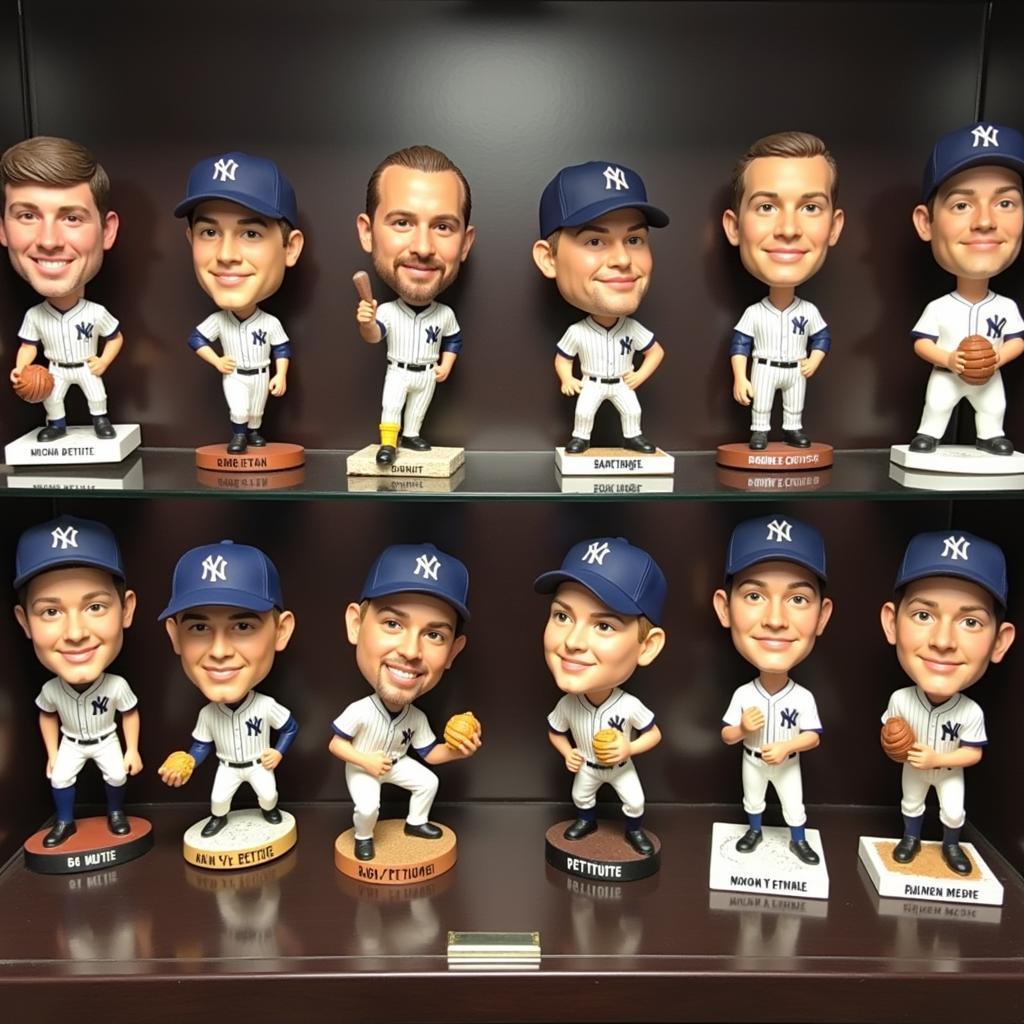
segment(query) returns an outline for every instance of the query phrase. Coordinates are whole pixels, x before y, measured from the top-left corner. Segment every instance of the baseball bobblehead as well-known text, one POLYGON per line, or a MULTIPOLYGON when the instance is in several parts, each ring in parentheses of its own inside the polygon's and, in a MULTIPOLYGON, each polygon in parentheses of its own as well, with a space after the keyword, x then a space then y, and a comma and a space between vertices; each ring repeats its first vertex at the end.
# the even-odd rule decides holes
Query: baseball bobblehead
POLYGON ((124 630, 131 626, 136 604, 135 592, 127 589, 120 550, 112 532, 103 524, 66 515, 26 530, 18 540, 14 586, 19 596, 14 612, 40 663, 56 675, 44 684, 36 700, 56 811, 55 825, 31 838, 24 847, 27 866, 46 873, 67 873, 124 863, 146 852, 153 843, 149 823, 124 813, 126 777, 140 772, 138 700, 123 677, 105 671, 122 650, 124 630), (108 817, 75 820, 75 787, 80 771, 89 760, 96 764, 104 778, 108 817), (117 734, 116 715, 120 713, 125 743, 123 750, 117 734))
POLYGON ((302 463, 304 454, 298 446, 268 445, 260 430, 268 396, 281 397, 286 393, 288 372, 292 356, 291 342, 278 319, 262 311, 258 304, 278 292, 287 270, 298 262, 305 239, 299 228, 295 189, 273 161, 236 151, 201 160, 190 172, 185 197, 174 210, 175 217, 188 217, 186 236, 191 247, 195 274, 200 285, 220 308, 194 329, 188 343, 197 356, 222 375, 223 388, 229 411, 231 433, 226 452, 235 459, 199 460, 205 469, 285 469, 302 463), (248 448, 259 449, 245 457, 248 448), (221 355, 212 345, 220 343, 221 355))
POLYGON ((339 836, 335 845, 335 864, 344 873, 362 880, 386 884, 403 884, 438 875, 456 863, 455 834, 428 821, 438 784, 437 776, 422 763, 434 766, 473 756, 482 744, 479 723, 474 731, 445 729, 445 742, 438 742, 425 715, 411 702, 434 688, 465 646, 464 622, 468 621, 468 573, 461 561, 429 544, 400 544, 385 548, 372 565, 359 598, 345 609, 347 638, 355 648, 357 667, 375 694, 349 704, 334 721, 330 752, 345 763, 346 784, 353 802, 353 828, 339 836), (378 824, 381 785, 388 782, 411 792, 409 811, 400 832, 391 821, 378 824))
MULTIPOLYGON (((795 289, 819 272, 831 247, 837 243, 844 224, 844 212, 836 207, 839 169, 821 139, 806 132, 788 131, 767 136, 754 143, 738 162, 733 173, 733 205, 722 214, 723 229, 730 244, 738 247, 744 268, 770 289, 767 297, 747 308, 735 326, 730 349, 734 400, 752 409, 751 432, 746 454, 735 451, 741 446, 721 446, 718 461, 736 466, 739 455, 760 468, 794 469, 793 460, 785 460, 785 447, 774 445, 768 455, 750 456, 749 451, 766 453, 776 391, 782 391, 784 445, 809 450, 813 444, 804 432, 802 418, 807 382, 817 371, 830 348, 830 330, 814 305, 797 297, 795 289)), ((831 448, 811 451, 800 464, 818 469, 831 464, 831 448)))
POLYGON ((286 649, 295 628, 294 614, 285 609, 279 575, 272 561, 258 548, 226 541, 192 548, 178 560, 173 574, 171 599, 160 616, 186 675, 210 702, 199 712, 189 751, 172 753, 158 769, 163 783, 176 788, 188 782, 194 768, 214 752, 219 763, 213 782, 210 817, 187 830, 183 844, 184 858, 201 867, 231 869, 265 863, 286 853, 296 842, 295 818, 279 808, 275 771, 294 740, 298 726, 288 709, 267 695, 253 692, 272 670, 276 654, 286 649), (243 782, 247 782, 257 795, 260 811, 230 811, 233 796, 243 782), (271 744, 271 731, 278 733, 271 744))
POLYGON ((575 777, 571 791, 577 819, 554 826, 547 835, 547 860, 555 867, 585 877, 639 878, 654 873, 660 865, 660 842, 643 828, 644 792, 632 758, 653 748, 662 740, 653 712, 634 696, 621 689, 638 667, 650 665, 663 650, 666 636, 661 624, 668 583, 651 555, 622 538, 608 537, 578 543, 567 552, 560 569, 542 574, 533 584, 536 591, 553 595, 543 640, 546 663, 559 689, 565 693, 548 717, 549 739, 575 777), (571 846, 599 831, 595 798, 604 782, 612 786, 621 801, 625 819, 624 840, 604 834, 575 851, 571 846))

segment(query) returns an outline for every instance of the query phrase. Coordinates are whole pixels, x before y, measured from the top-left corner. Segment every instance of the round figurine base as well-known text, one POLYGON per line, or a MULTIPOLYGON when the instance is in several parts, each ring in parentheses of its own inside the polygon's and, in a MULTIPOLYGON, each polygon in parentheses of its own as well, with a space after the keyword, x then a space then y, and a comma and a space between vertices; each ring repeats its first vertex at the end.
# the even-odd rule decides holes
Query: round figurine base
POLYGON ((718 465, 730 468, 763 472, 788 472, 825 469, 833 464, 834 448, 830 445, 814 441, 808 448, 797 448, 781 442, 769 442, 765 450, 752 450, 746 442, 719 445, 715 452, 718 465))
POLYGON ((188 829, 183 836, 183 856, 190 864, 212 870, 238 870, 265 864, 284 855, 297 843, 297 831, 294 817, 286 811, 281 811, 282 820, 278 825, 267 822, 258 808, 228 812, 228 823, 214 836, 203 838, 201 833, 209 818, 209 814, 188 829))
POLYGON ((288 443, 269 443, 261 447, 249 447, 244 453, 234 454, 227 452, 227 443, 202 446, 196 449, 196 468, 226 473, 245 473, 254 474, 293 469, 305 463, 305 451, 302 446, 288 443))
POLYGON ((367 861, 357 860, 354 855, 355 829, 351 828, 337 837, 335 844, 335 864, 338 870, 347 876, 369 884, 395 886, 427 881, 449 871, 455 864, 457 857, 457 838, 452 830, 441 824, 442 834, 439 839, 425 839, 404 835, 404 819, 378 821, 374 831, 374 859, 367 861))
POLYGON ((43 847, 43 839, 51 829, 44 828, 32 835, 23 846, 25 866, 36 873, 53 874, 74 874, 122 865, 141 856, 150 850, 153 844, 152 826, 148 820, 128 815, 130 832, 123 836, 116 836, 109 831, 106 816, 76 819, 77 832, 55 848, 43 847))
POLYGON ((593 880, 616 881, 633 881, 648 877, 658 872, 660 868, 661 842, 659 837, 649 829, 643 829, 654 846, 654 853, 647 858, 634 850, 625 839, 622 822, 599 822, 596 831, 579 840, 566 840, 563 833, 574 819, 568 819, 551 826, 545 834, 545 859, 552 867, 574 876, 593 880))

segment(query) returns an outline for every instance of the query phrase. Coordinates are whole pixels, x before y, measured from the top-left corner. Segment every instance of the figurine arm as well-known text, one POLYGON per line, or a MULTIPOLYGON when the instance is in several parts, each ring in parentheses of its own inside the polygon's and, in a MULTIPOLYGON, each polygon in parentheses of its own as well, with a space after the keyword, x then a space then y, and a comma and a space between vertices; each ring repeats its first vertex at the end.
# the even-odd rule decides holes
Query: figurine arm
POLYGON ((1019 357, 1024 351, 1024 338, 1018 336, 1006 340, 1000 348, 998 352, 998 357, 997 368, 1001 368, 1019 357))
POLYGON ((189 340, 189 345, 197 356, 225 375, 232 373, 236 366, 236 361, 226 356, 218 355, 208 340, 195 330, 189 340))
POLYGON ((482 746, 482 738, 480 730, 469 736, 462 736, 459 740, 459 745, 457 749, 450 748, 445 741, 438 743, 422 758, 427 764, 438 765, 472 756, 482 746))
POLYGON ((122 332, 118 332, 104 341, 102 354, 88 357, 86 361, 91 373, 96 376, 102 376, 119 354, 123 346, 124 339, 122 332))
POLYGON ((268 385, 269 393, 275 397, 279 397, 284 395, 287 389, 287 374, 290 363, 290 358, 278 356, 275 360, 275 373, 271 378, 268 385))
POLYGON ((733 398, 739 405, 748 406, 752 403, 753 391, 752 385, 747 375, 748 357, 742 354, 733 354, 730 359, 733 375, 733 398))
POLYGON ((957 349, 951 351, 941 350, 933 339, 926 337, 917 337, 914 343, 914 352, 925 361, 940 368, 947 369, 961 375, 966 365, 966 356, 957 349))
POLYGON ((800 371, 803 376, 808 379, 814 375, 818 368, 824 360, 827 353, 824 349, 817 348, 812 350, 808 356, 800 360, 800 371))
POLYGON ((975 765, 983 758, 983 748, 979 746, 962 745, 954 751, 943 753, 939 753, 925 744, 916 743, 910 749, 907 756, 907 761, 911 766, 922 770, 941 767, 952 768, 959 767, 963 768, 975 765))
POLYGON ((559 354, 554 359, 554 368, 560 382, 560 389, 562 394, 570 396, 579 394, 582 388, 582 381, 574 377, 572 372, 573 364, 573 359, 559 354))
POLYGON ((813 730, 805 730, 792 739, 762 746, 761 751, 763 762, 770 765, 780 764, 788 758, 791 753, 797 753, 806 751, 816 748, 820 743, 820 734, 813 730))
POLYGON ((387 754, 382 751, 367 753, 361 753, 354 748, 352 741, 335 734, 329 745, 330 752, 341 760, 355 765, 375 777, 379 777, 391 769, 391 761, 387 754))
POLYGON ((274 771, 281 761, 294 740, 298 730, 298 725, 293 716, 289 715, 287 721, 283 724, 278 732, 277 738, 272 748, 264 751, 261 757, 262 766, 269 771, 274 771))
POLYGON ((628 751, 628 756, 632 757, 646 752, 652 749, 660 743, 662 736, 661 732, 657 725, 653 725, 633 740, 627 743, 628 751))
POLYGON ((10 379, 12 383, 17 383, 20 379, 21 371, 27 366, 34 362, 39 349, 35 344, 24 342, 17 349, 15 365, 10 374, 10 379))
POLYGON ((59 719, 56 713, 41 711, 39 715, 39 726, 47 754, 46 774, 47 778, 51 777, 59 745, 59 719))
POLYGON ((655 340, 642 354, 642 362, 639 370, 632 370, 623 375, 623 381, 631 390, 635 390, 654 374, 664 358, 664 348, 655 340))
POLYGON ((140 717, 137 709, 133 709, 122 713, 121 722, 125 742, 124 761, 125 770, 130 775, 137 775, 142 769, 143 765, 138 749, 140 729, 140 717))
POLYGON ((585 760, 581 752, 573 746, 567 734, 559 733, 549 729, 548 738, 553 747, 563 756, 567 770, 573 773, 578 772, 585 760))
POLYGON ((376 320, 376 313, 378 306, 377 300, 360 300, 356 313, 356 319, 360 335, 365 342, 375 345, 381 341, 385 333, 380 322, 376 320))
POLYGON ((739 742, 749 735, 753 734, 763 727, 764 719, 763 713, 758 709, 751 706, 742 711, 741 720, 737 725, 724 724, 721 734, 723 741, 727 744, 732 745, 739 742))
POLYGON ((457 357, 457 352, 452 350, 445 351, 441 354, 440 363, 436 366, 434 371, 436 382, 440 383, 446 380, 449 375, 457 357))

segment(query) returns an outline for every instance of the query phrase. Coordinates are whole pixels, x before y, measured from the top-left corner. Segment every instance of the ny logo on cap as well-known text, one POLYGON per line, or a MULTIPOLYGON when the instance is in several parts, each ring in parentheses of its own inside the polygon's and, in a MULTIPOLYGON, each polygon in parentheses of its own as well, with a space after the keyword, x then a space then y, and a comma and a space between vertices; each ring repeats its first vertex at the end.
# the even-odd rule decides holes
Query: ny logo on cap
POLYGON ((202 572, 201 581, 215 582, 220 581, 226 582, 226 578, 227 560, 221 555, 214 556, 209 554, 202 562, 202 572))
POLYGON ((212 180, 224 182, 230 181, 234 182, 239 165, 234 159, 227 159, 221 158, 216 161, 214 166, 212 180))
POLYGON ((92 337, 94 326, 92 323, 83 322, 75 325, 76 331, 77 332, 75 340, 90 340, 92 337))
POLYGON ((604 558, 610 553, 610 548, 607 542, 596 542, 591 542, 586 552, 581 560, 592 565, 594 564, 603 565, 604 558))
POLYGON ((998 148, 999 144, 997 138, 999 129, 994 125, 984 126, 979 125, 972 130, 973 140, 972 148, 977 148, 980 144, 982 148, 988 148, 990 145, 998 148))
POLYGON ((422 575, 425 580, 438 580, 438 571, 441 565, 439 559, 435 556, 428 556, 424 554, 417 557, 416 563, 414 571, 414 575, 422 575))
POLYGON ((780 543, 792 541, 791 534, 791 524, 787 521, 772 520, 768 525, 768 532, 766 540, 773 541, 780 543))
POLYGON ((944 540, 944 546, 942 551, 940 557, 944 558, 948 557, 952 560, 968 560, 968 556, 967 551, 971 543, 962 536, 958 538, 951 536, 944 540))
POLYGON ((602 172, 606 182, 605 190, 611 190, 613 187, 616 191, 629 190, 629 186, 627 182, 625 172, 621 168, 609 166, 602 172))
POLYGON ((78 530, 72 526, 64 528, 56 527, 51 533, 52 540, 51 549, 56 549, 59 545, 61 550, 78 547, 77 540, 78 530))

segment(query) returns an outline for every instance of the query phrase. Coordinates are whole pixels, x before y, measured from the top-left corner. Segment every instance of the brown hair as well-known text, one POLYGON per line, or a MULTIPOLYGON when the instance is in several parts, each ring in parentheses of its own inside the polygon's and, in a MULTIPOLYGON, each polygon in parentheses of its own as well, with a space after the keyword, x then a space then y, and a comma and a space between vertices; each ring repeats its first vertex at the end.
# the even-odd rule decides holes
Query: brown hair
POLYGON ((372 220, 376 209, 380 201, 379 180, 382 173, 388 166, 400 166, 426 173, 454 172, 461 183, 463 194, 463 207, 462 211, 463 227, 469 224, 472 204, 470 186, 462 171, 442 152, 432 147, 424 145, 415 145, 397 151, 385 157, 372 173, 367 184, 366 203, 366 215, 372 220))
POLYGON ((70 187, 84 183, 88 184, 101 218, 105 218, 110 208, 110 183, 106 172, 85 146, 67 139, 47 136, 37 136, 15 144, 7 149, 0 158, 0 186, 34 184, 50 187, 70 187))
POLYGON ((813 134, 801 131, 786 131, 768 135, 756 141, 738 161, 733 171, 732 182, 734 212, 739 213, 743 196, 745 171, 753 160, 763 157, 807 158, 823 156, 831 169, 831 202, 834 209, 837 203, 839 176, 837 163, 823 141, 813 134))

